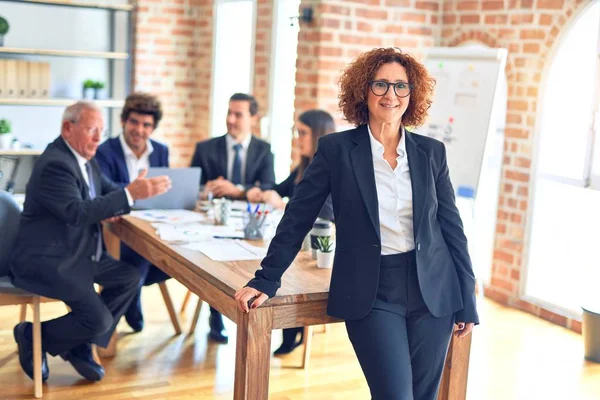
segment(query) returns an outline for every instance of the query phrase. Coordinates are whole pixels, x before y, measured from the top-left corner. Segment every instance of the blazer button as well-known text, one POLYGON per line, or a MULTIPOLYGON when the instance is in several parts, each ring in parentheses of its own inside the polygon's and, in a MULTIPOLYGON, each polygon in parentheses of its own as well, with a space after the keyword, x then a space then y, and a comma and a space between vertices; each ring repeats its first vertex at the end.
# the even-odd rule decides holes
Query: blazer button
POLYGON ((95 255, 93 255, 92 254, 91 259, 94 263, 96 260, 96 259, 95 255))
POLYGON ((417 251, 420 251, 420 243, 417 243, 417 251))

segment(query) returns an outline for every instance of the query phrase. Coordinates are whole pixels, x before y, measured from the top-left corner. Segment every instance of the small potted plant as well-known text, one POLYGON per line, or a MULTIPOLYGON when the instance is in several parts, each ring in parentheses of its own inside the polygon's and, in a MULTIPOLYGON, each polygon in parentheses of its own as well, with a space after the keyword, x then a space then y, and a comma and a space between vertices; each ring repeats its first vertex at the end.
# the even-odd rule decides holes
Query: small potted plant
POLYGON ((0 16, 0 47, 4 45, 4 37, 9 30, 10 25, 6 19, 0 16))
POLYGON ((0 149, 10 149, 12 144, 13 138, 11 131, 11 122, 5 119, 0 119, 0 149))
POLYGON ((83 92, 83 99, 86 99, 90 100, 94 98, 94 89, 95 81, 91 80, 92 79, 88 79, 83 82, 82 94, 83 92))
POLYGON ((319 236, 317 239, 318 248, 317 251, 317 266, 320 268, 332 268, 333 264, 334 257, 334 253, 333 242, 331 236, 319 236))
POLYGON ((104 97, 102 91, 105 87, 105 83, 100 81, 95 81, 92 86, 94 90, 94 99, 100 99, 104 97))

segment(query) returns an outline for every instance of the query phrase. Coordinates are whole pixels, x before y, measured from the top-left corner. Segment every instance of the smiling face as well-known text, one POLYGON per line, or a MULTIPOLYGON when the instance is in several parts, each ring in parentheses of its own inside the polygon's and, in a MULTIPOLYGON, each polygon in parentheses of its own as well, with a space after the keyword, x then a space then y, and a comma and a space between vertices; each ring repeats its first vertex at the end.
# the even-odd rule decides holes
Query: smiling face
POLYGON ((143 153, 145 151, 148 139, 154 130, 155 125, 153 116, 151 115, 134 112, 131 112, 126 121, 122 123, 124 138, 128 146, 135 152, 143 153))
POLYGON ((395 94, 393 85, 399 83, 409 83, 405 68, 400 64, 396 62, 382 64, 371 81, 374 81, 391 83, 385 95, 379 96, 373 93, 371 87, 368 88, 367 104, 369 112, 369 122, 377 125, 385 123, 392 124, 402 120, 402 118, 408 107, 410 100, 410 94, 406 97, 399 97, 395 94))

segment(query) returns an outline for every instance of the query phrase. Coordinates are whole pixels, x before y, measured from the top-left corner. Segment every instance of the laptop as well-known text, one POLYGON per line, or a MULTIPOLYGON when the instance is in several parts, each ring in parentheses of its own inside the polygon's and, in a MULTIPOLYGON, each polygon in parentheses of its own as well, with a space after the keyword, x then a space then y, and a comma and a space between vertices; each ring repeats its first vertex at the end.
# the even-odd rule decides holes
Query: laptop
POLYGON ((170 177, 172 186, 170 190, 163 194, 145 199, 141 200, 136 200, 132 208, 136 210, 153 209, 179 209, 194 210, 197 202, 200 188, 201 168, 197 167, 185 168, 174 168, 152 167, 148 169, 147 178, 165 175, 170 177))

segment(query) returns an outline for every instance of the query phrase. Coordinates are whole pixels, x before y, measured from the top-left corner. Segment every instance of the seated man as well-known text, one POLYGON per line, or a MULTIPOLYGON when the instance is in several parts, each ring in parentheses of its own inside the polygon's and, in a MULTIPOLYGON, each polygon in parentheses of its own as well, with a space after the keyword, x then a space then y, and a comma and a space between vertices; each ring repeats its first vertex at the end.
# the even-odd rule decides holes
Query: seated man
MULTIPOLYGON (((192 160, 191 167, 202 167, 202 184, 205 184, 204 193, 210 193, 216 197, 227 197, 239 199, 245 199, 245 192, 252 187, 257 186, 264 190, 271 189, 275 183, 273 156, 269 143, 254 137, 251 133, 252 128, 257 122, 258 103, 252 95, 237 93, 230 98, 226 124, 228 133, 222 136, 198 143, 192 160)), ((210 329, 209 338, 220 343, 227 343, 228 339, 224 332, 224 327, 221 314, 211 307, 211 315, 209 321, 210 329)))
MULTIPOLYGON (((141 170, 151 167, 169 167, 168 150, 167 146, 149 138, 158 125, 162 117, 162 111, 160 101, 154 96, 142 93, 135 93, 128 96, 121 114, 122 134, 117 138, 109 139, 99 146, 96 157, 101 170, 110 180, 124 187, 135 180, 141 170)), ((126 245, 121 243, 121 254, 120 259, 138 268, 141 278, 136 297, 124 315, 127 322, 135 332, 139 332, 143 329, 144 323, 141 302, 141 287, 164 281, 170 277, 149 262, 126 245)))
MULTIPOLYGON (((123 188, 111 182, 102 175, 94 157, 104 131, 103 113, 92 103, 81 101, 68 107, 63 114, 61 135, 49 145, 36 162, 26 189, 26 197, 11 263, 11 276, 14 285, 40 295, 64 301, 71 310, 67 315, 42 323, 42 378, 47 379, 49 374, 46 358, 46 352, 69 361, 80 375, 93 382, 103 378, 105 370, 92 359, 91 343, 106 347, 120 318, 127 309, 137 292, 140 277, 137 269, 129 264, 115 260, 102 251, 101 220, 116 221, 120 215, 128 213, 134 201, 166 192, 172 185, 168 177, 145 178, 145 170, 131 184, 123 188), (101 294, 96 293, 94 282, 103 287, 101 294)), ((24 322, 14 327, 14 336, 18 345, 20 364, 27 375, 33 378, 32 323, 24 322)))

